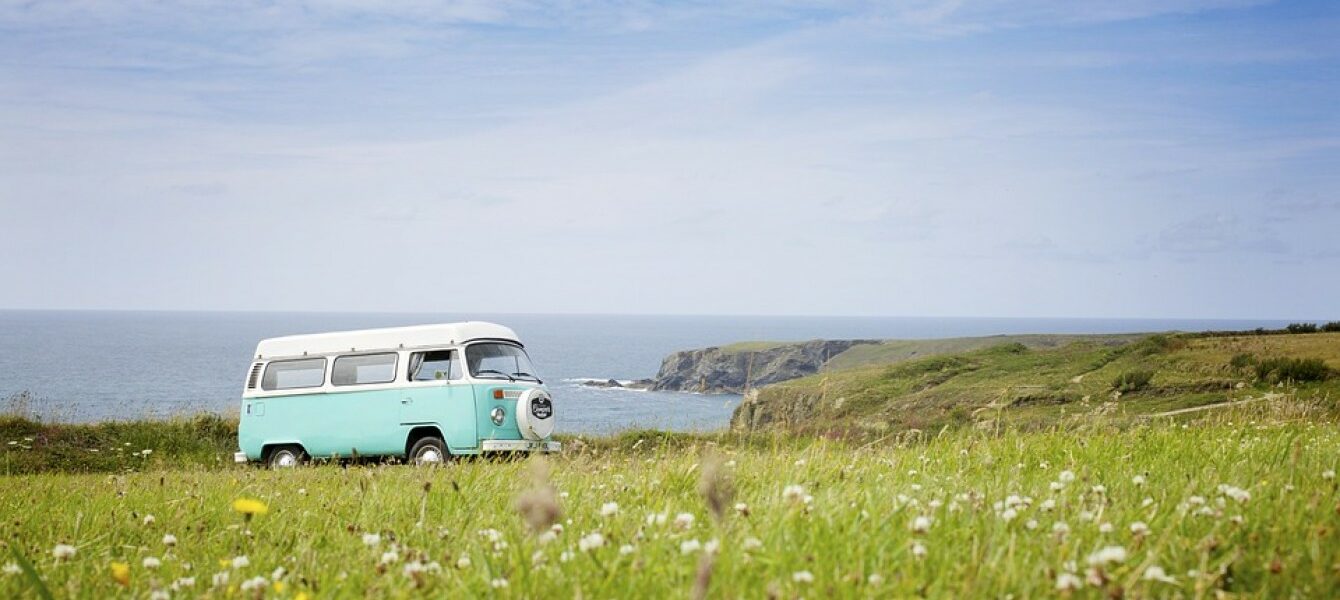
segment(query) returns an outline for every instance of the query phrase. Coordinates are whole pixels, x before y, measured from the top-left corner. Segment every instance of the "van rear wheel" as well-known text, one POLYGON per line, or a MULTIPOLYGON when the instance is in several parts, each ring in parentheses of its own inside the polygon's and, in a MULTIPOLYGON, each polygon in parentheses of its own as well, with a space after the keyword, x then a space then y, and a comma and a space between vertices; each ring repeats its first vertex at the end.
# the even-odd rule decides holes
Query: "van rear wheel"
POLYGON ((279 446, 271 451, 267 459, 267 467, 274 469, 282 469, 295 467, 307 461, 307 453, 299 446, 279 446))
POLYGON ((411 448, 408 457, 408 462, 415 465, 439 465, 445 463, 450 457, 444 442, 441 438, 428 436, 417 440, 411 448))

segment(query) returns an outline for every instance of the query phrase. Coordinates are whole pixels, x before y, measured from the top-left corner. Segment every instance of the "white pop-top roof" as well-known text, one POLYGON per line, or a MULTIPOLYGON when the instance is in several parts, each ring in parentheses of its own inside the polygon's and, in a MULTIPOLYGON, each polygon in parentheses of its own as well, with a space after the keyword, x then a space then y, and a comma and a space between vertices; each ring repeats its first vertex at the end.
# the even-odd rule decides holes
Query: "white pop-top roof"
POLYGON ((478 339, 500 339, 521 343, 515 332, 507 327, 489 322, 469 321, 464 322, 298 335, 264 339, 258 345, 256 351, 257 358, 266 359, 297 356, 381 350, 390 350, 451 345, 478 339))

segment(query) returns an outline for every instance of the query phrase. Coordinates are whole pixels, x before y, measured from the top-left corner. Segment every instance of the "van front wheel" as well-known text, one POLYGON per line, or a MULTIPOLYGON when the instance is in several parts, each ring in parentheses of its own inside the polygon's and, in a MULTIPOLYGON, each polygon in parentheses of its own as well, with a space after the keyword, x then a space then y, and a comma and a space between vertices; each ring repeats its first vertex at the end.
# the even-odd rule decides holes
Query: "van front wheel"
POLYGON ((307 456, 304 450, 298 446, 281 446, 271 450, 267 460, 267 466, 273 469, 282 469, 294 467, 299 465, 306 461, 307 456))
POLYGON ((445 463, 450 456, 442 439, 430 436, 417 440, 411 448, 408 457, 408 462, 415 465, 436 465, 445 463))

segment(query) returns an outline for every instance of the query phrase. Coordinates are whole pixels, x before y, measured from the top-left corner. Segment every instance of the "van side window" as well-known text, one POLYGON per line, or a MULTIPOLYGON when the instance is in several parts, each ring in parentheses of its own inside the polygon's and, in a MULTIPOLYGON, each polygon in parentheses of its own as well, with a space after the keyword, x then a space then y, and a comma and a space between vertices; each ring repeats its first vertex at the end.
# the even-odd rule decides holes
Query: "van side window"
POLYGON ((437 350, 439 351, 420 352, 412 353, 409 368, 409 380, 414 381, 453 380, 461 378, 461 366, 454 350, 437 350))
POLYGON ((331 378, 334 386, 388 383, 395 380, 395 367, 398 355, 394 353, 380 353, 376 354, 341 356, 335 359, 331 378))
POLYGON ((324 384, 326 359, 321 358, 273 361, 266 366, 262 381, 262 389, 268 391, 312 387, 318 387, 324 384))

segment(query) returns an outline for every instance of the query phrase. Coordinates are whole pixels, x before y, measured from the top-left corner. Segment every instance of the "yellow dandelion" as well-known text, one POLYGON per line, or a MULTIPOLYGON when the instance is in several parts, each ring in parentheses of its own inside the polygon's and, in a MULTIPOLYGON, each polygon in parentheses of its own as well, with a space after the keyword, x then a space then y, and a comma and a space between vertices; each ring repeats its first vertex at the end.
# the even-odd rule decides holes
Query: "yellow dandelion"
POLYGON ((259 514, 262 515, 268 513, 268 506, 260 500, 248 498, 237 498, 232 505, 234 511, 250 516, 259 514))
POLYGON ((309 598, 308 594, 304 592, 299 592, 294 596, 294 600, 308 600, 309 598))
POLYGON ((112 562, 110 565, 110 573, 113 580, 123 587, 129 585, 130 579, 130 568, 129 564, 120 562, 112 562))
POLYGON ((283 581, 273 581, 273 588, 276 593, 281 594, 285 591, 286 585, 283 581))

